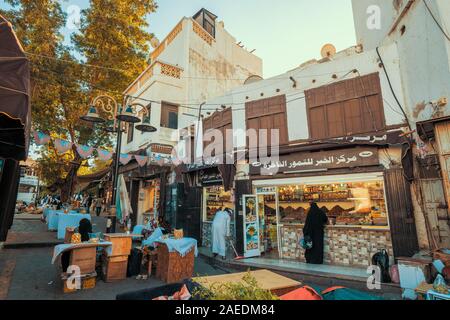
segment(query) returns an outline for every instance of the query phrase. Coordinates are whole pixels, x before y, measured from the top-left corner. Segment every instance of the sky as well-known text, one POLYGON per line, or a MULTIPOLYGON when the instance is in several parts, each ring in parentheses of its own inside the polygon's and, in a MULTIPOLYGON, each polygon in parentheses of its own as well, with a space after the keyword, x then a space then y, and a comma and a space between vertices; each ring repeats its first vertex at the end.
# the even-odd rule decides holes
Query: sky
MULTIPOLYGON (((217 15, 219 20, 224 21, 226 30, 250 50, 256 49, 255 54, 263 59, 263 69, 265 78, 278 75, 294 68, 304 62, 314 58, 320 58, 320 48, 327 43, 331 43, 335 45, 338 51, 345 49, 356 44, 356 40, 352 13, 351 0, 202 0, 156 0, 158 7, 157 11, 148 17, 150 25, 148 31, 152 32, 161 40, 171 31, 183 16, 190 17, 203 7, 217 15)), ((89 0, 60 0, 63 8, 67 12, 69 17, 75 13, 77 7, 84 10, 89 4, 89 0)), ((77 29, 64 27, 63 32, 68 40, 71 33, 77 29)), ((0 0, 0 7, 5 8, 5 0, 0 0)))

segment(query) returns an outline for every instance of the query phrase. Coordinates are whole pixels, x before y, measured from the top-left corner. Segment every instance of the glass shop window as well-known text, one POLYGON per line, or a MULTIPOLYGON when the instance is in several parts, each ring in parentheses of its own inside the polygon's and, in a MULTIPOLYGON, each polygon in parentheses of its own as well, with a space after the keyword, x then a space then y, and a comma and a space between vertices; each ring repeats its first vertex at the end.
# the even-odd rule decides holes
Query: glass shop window
POLYGON ((229 208, 234 210, 234 205, 231 199, 231 192, 225 192, 223 186, 214 186, 210 187, 204 187, 204 222, 212 222, 214 218, 215 214, 219 209, 220 207, 225 208, 229 208))
POLYGON ((282 186, 278 188, 279 198, 279 208, 281 223, 305 223, 307 213, 309 206, 309 201, 314 200, 318 205, 327 215, 329 219, 329 224, 338 225, 347 225, 388 226, 388 221, 386 205, 384 194, 384 185, 382 181, 368 182, 336 183, 314 185, 298 185, 282 186))

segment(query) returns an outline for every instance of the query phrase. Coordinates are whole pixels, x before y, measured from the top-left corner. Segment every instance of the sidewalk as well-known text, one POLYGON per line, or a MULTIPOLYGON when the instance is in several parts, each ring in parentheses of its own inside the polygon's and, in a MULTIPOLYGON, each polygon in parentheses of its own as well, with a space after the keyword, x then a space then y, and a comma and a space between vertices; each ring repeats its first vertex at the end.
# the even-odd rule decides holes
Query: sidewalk
POLYGON ((380 289, 375 292, 368 289, 367 284, 368 275, 366 269, 357 267, 330 265, 312 265, 293 260, 282 259, 250 258, 238 260, 229 257, 225 260, 218 258, 213 258, 210 248, 200 247, 199 254, 203 256, 210 264, 245 271, 249 269, 267 269, 275 272, 292 279, 300 281, 306 284, 312 284, 326 288, 334 286, 342 286, 359 290, 381 296, 387 299, 401 299, 401 287, 397 284, 382 284, 380 289))
MULTIPOLYGON (((41 215, 18 214, 14 216, 13 225, 9 232, 6 240, 3 245, 4 249, 22 248, 41 247, 52 247, 63 242, 63 240, 58 240, 57 237, 56 232, 48 231, 46 223, 40 220, 41 215)), ((104 232, 106 229, 106 218, 102 217, 92 216, 93 232, 99 231, 104 232)))

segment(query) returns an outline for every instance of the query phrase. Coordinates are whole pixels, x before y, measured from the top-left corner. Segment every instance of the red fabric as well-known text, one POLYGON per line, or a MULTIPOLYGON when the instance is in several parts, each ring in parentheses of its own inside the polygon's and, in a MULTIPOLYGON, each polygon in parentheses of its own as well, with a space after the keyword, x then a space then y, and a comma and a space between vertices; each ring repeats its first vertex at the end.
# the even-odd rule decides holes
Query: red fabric
POLYGON ((312 288, 308 286, 304 286, 300 288, 286 294, 280 297, 281 300, 322 300, 322 297, 312 288))
POLYGON ((176 292, 173 296, 167 297, 169 296, 162 296, 152 299, 155 300, 189 300, 191 297, 191 295, 186 285, 183 285, 183 286, 180 291, 176 292))

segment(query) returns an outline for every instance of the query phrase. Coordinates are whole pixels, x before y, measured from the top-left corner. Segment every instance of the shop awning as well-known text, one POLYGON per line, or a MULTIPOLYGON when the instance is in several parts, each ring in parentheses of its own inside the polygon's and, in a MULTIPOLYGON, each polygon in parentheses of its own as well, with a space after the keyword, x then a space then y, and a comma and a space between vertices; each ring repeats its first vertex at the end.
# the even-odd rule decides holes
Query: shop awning
POLYGON ((446 121, 450 121, 450 116, 447 116, 443 117, 431 119, 424 121, 418 122, 416 123, 417 131, 417 132, 419 136, 422 140, 430 140, 434 138, 435 137, 435 133, 434 128, 435 124, 441 122, 446 121))
POLYGON ((27 159, 31 122, 30 91, 30 79, 29 62, 25 55, 24 51, 13 30, 10 22, 0 15, 0 157, 9 158, 17 160, 23 160, 27 159))

